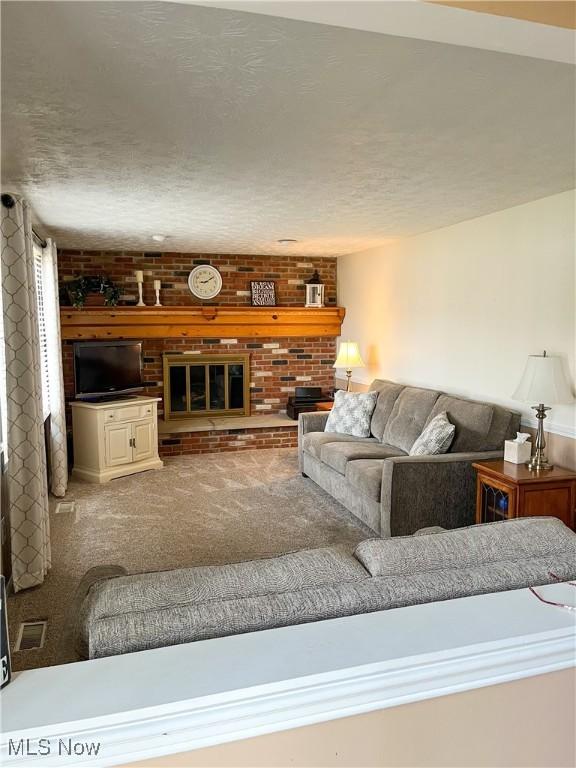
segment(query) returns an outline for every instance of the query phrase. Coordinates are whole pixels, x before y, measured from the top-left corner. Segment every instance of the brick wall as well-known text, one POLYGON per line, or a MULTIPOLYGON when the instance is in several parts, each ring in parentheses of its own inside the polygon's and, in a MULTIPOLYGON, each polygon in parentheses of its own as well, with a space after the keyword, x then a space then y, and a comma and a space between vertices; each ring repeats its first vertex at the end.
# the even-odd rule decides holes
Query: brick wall
POLYGON ((281 448, 296 447, 298 438, 296 422, 293 427, 244 429, 177 434, 161 437, 159 444, 159 453, 162 458, 174 456, 205 453, 239 451, 248 449, 281 448))
MULTIPOLYGON (((196 264, 210 262, 222 272, 223 290, 212 303, 231 306, 250 305, 250 280, 275 279, 278 305, 303 307, 305 296, 304 283, 317 268, 324 282, 326 303, 336 304, 336 260, 331 258, 318 259, 284 256, 203 255, 166 253, 152 254, 121 252, 93 252, 65 250, 59 253, 60 282, 79 275, 105 275, 119 284, 123 292, 123 305, 136 302, 133 274, 136 269, 143 269, 145 278, 144 302, 151 305, 154 301, 152 279, 161 279, 163 286, 161 301, 166 306, 183 306, 201 303, 190 292, 185 279, 196 264)), ((164 352, 198 352, 206 354, 250 353, 251 410, 253 415, 277 413, 285 411, 288 398, 296 386, 319 386, 326 390, 334 386, 334 371, 332 367, 336 352, 336 340, 332 338, 259 338, 152 339, 144 340, 144 395, 163 397, 163 371, 162 356, 164 352)), ((249 448, 290 446, 295 444, 296 433, 293 428, 264 430, 260 429, 180 435, 162 439, 161 452, 163 456, 249 448)), ((63 342, 64 381, 67 401, 74 397, 73 342, 63 342)))
MULTIPOLYGON (((335 339, 326 338, 288 338, 278 339, 239 339, 233 344, 231 339, 158 339, 144 340, 144 372, 145 388, 144 395, 163 397, 163 367, 162 356, 164 352, 200 352, 204 354, 250 353, 251 410, 253 414, 262 413, 277 413, 285 410, 288 396, 294 392, 295 386, 320 386, 326 390, 334 386, 335 339)), ((74 397, 73 342, 63 342, 63 359, 65 392, 67 400, 74 397)))
POLYGON ((162 280, 161 302, 167 306, 188 306, 206 303, 217 305, 239 306, 251 304, 250 280, 275 280, 277 304, 281 306, 303 306, 305 301, 305 283, 317 269, 325 285, 325 304, 336 305, 336 258, 313 258, 296 256, 210 255, 177 253, 103 252, 63 250, 59 252, 59 269, 61 282, 80 275, 105 275, 118 284, 122 291, 122 304, 135 304, 137 289, 134 279, 134 270, 144 271, 144 303, 154 304, 153 279, 162 280), (210 263, 222 272, 223 286, 221 293, 211 302, 202 302, 194 297, 188 289, 187 279, 190 272, 196 265, 210 263))

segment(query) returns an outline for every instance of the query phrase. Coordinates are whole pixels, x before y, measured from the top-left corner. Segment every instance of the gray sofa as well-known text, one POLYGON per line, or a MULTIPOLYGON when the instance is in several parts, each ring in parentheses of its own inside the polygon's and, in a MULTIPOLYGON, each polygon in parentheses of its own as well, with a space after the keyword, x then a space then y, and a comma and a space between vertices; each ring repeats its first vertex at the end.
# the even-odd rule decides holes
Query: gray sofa
POLYGON ((359 544, 353 554, 338 546, 301 551, 266 559, 219 566, 209 566, 109 578, 92 585, 82 605, 77 628, 77 647, 81 657, 95 658, 242 633, 479 594, 527 587, 554 582, 551 571, 563 580, 576 579, 576 534, 555 518, 524 518, 455 530, 408 537, 367 539, 359 544))
POLYGON ((371 423, 371 437, 361 438, 323 431, 329 413, 304 413, 299 416, 299 456, 301 471, 334 497, 381 537, 409 535, 421 528, 436 525, 449 529, 473 524, 475 517, 475 474, 471 464, 475 461, 502 457, 504 440, 515 436, 520 424, 520 414, 490 403, 478 402, 428 389, 406 386, 383 380, 375 380, 369 390, 379 392, 371 423), (441 455, 409 457, 408 452, 424 427, 433 417, 444 411, 457 429, 449 453, 441 455))

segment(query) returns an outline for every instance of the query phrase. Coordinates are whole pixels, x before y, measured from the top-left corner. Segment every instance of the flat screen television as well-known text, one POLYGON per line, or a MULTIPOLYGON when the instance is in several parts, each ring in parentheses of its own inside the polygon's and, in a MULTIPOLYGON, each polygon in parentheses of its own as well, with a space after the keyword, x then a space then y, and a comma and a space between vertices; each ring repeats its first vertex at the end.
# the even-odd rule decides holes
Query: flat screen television
POLYGON ((109 342, 76 342, 74 348, 75 393, 77 399, 101 399, 138 391, 143 388, 142 371, 142 341, 111 341, 109 342))

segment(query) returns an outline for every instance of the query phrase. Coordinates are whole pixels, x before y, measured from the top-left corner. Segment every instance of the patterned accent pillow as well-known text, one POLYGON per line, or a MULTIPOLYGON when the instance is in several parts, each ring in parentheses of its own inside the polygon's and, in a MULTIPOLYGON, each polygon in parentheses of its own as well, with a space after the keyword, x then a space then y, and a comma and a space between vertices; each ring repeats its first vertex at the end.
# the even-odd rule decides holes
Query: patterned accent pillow
POLYGON ((446 412, 442 412, 432 419, 424 429, 414 443, 409 453, 410 456, 429 455, 445 454, 448 451, 453 440, 456 428, 449 420, 446 412))
POLYGON ((369 437, 371 419, 378 396, 378 392, 356 393, 345 392, 340 390, 336 392, 333 407, 326 422, 325 431, 351 435, 358 437, 369 437))

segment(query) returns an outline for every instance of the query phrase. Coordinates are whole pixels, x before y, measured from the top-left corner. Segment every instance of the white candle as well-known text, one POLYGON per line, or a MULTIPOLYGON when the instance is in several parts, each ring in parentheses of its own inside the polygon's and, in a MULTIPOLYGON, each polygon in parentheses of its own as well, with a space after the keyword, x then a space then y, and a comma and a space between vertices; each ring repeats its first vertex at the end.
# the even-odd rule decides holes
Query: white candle
POLYGON ((161 288, 161 281, 159 280, 154 280, 154 290, 160 290, 161 288))
POLYGON ((137 283, 142 283, 143 281, 143 271, 141 270, 136 270, 135 273, 135 278, 137 283))

